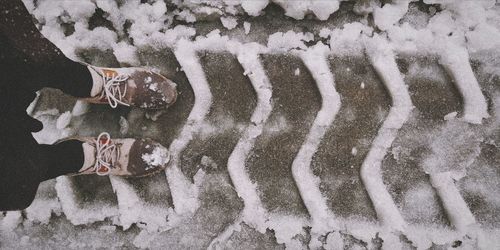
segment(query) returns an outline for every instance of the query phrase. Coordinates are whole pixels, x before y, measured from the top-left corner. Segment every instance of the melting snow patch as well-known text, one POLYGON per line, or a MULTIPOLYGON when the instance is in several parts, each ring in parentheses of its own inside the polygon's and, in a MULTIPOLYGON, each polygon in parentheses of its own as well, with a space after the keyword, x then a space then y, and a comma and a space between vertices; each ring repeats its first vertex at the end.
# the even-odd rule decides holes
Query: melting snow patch
POLYGON ((455 119, 458 113, 456 112, 452 112, 444 116, 444 120, 451 120, 455 119))
POLYGON ((358 151, 356 147, 353 147, 351 151, 351 154, 354 156, 356 156, 358 151))
POLYGON ((121 41, 113 46, 113 53, 116 57, 117 59, 120 63, 124 63, 130 65, 139 65, 140 63, 136 55, 137 49, 135 46, 131 45, 124 41, 121 41))
POLYGON ((204 167, 210 169, 217 169, 217 163, 210 157, 205 155, 203 156, 202 156, 200 164, 204 167))
POLYGON ((234 29, 237 25, 237 19, 233 17, 221 17, 220 19, 224 27, 228 29, 229 30, 234 29))
POLYGON ((284 9, 286 13, 285 14, 296 19, 303 19, 306 14, 311 12, 314 13, 317 18, 321 20, 326 20, 333 13, 339 9, 339 0, 321 1, 308 0, 298 1, 273 0, 284 9))
POLYGON ((155 147, 155 148, 151 154, 143 154, 142 157, 143 161, 147 163, 150 166, 162 166, 169 162, 169 154, 167 149, 163 147, 159 147, 155 147))
POLYGON ((7 212, 5 216, 0 223, 0 232, 3 233, 7 234, 8 233, 14 229, 20 224, 22 220, 22 216, 20 211, 10 211, 12 212, 7 212))
POLYGON ((431 151, 423 160, 422 165, 426 173, 437 173, 451 171, 463 171, 468 168, 480 153, 480 144, 483 139, 481 135, 474 132, 468 124, 457 120, 450 120, 438 130, 428 136, 428 147, 431 151))
POLYGON ((418 183, 408 190, 403 199, 403 204, 404 210, 406 217, 414 221, 425 221, 426 218, 434 218, 439 215, 440 211, 439 204, 435 204, 434 199, 435 192, 431 186, 418 183))
POLYGON ((243 25, 245 33, 245 34, 249 34, 251 28, 251 24, 248 22, 244 22, 243 25))
POLYGON ((386 30, 396 23, 407 13, 408 9, 409 0, 401 0, 393 2, 395 4, 387 4, 380 8, 376 8, 374 11, 374 20, 376 25, 382 30, 386 30))
POLYGON ((120 134, 124 135, 127 134, 127 133, 129 129, 129 124, 127 119, 122 116, 121 116, 119 121, 120 129, 120 134))
POLYGON ((58 129, 63 129, 67 127, 70 124, 72 116, 70 111, 68 111, 60 115, 58 119, 57 118, 56 127, 58 129))
POLYGON ((287 50, 298 48, 301 49, 308 49, 304 42, 309 42, 314 39, 314 35, 310 32, 302 33, 296 33, 292 31, 285 32, 287 33, 279 32, 275 33, 269 36, 267 45, 270 49, 287 50))
POLYGON ((157 91, 158 89, 158 83, 154 83, 150 85, 149 88, 149 89, 153 91, 157 91))

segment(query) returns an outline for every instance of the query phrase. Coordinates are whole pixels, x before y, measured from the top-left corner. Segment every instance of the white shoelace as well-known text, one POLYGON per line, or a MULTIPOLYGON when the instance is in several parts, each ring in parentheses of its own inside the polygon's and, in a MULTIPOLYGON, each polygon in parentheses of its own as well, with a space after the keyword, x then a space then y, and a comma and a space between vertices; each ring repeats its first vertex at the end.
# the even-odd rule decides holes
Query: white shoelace
POLYGON ((111 143, 111 138, 109 133, 103 132, 92 142, 95 144, 96 152, 96 161, 94 165, 90 171, 94 171, 97 175, 101 175, 101 176, 109 174, 115 163, 119 159, 120 152, 116 144, 111 143), (104 167, 105 172, 99 171, 104 167))
POLYGON ((122 98, 126 95, 127 89, 126 83, 124 87, 123 94, 120 86, 130 77, 127 75, 123 75, 117 74, 115 77, 110 74, 106 73, 103 71, 101 73, 103 80, 103 90, 101 94, 100 98, 106 97, 109 103, 112 108, 116 108, 120 104, 127 106, 130 105, 122 101, 122 98))

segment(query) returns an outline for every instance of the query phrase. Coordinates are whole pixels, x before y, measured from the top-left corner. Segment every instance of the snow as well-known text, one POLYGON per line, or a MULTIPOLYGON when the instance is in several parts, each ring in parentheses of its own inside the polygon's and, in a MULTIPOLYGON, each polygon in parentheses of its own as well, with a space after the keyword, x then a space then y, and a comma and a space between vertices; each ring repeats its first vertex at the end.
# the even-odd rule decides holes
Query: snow
POLYGON ((120 129, 120 134, 125 135, 127 134, 129 129, 129 125, 128 121, 125 117, 121 116, 119 121, 120 129))
POLYGON ((178 214, 193 213, 199 207, 198 194, 198 190, 197 186, 189 181, 184 175, 180 169, 180 155, 187 145, 193 138, 195 132, 197 132, 209 110, 212 102, 212 97, 205 75, 191 43, 185 40, 181 40, 177 48, 174 53, 193 88, 195 95, 195 103, 189 115, 187 124, 180 133, 179 137, 174 140, 170 146, 169 150, 172 155, 172 162, 166 171, 167 178, 172 192, 172 198, 174 202, 175 210, 178 214))
POLYGON ((358 151, 356 147, 353 147, 351 150, 351 154, 354 156, 356 156, 358 151))
POLYGON ((6 213, 5 217, 0 221, 0 232, 3 234, 8 234, 17 227, 17 225, 21 223, 22 222, 22 218, 21 211, 11 211, 6 213))
POLYGON ((292 31, 284 32, 279 32, 275 33, 269 36, 267 46, 268 48, 278 50, 284 50, 284 51, 292 49, 306 49, 307 47, 304 42, 308 42, 314 40, 314 35, 308 32, 306 33, 296 33, 292 31))
POLYGON ((31 102, 29 106, 27 107, 26 112, 28 115, 33 116, 33 112, 34 112, 36 106, 37 106, 39 98, 40 98, 40 92, 38 91, 37 90, 35 99, 31 102))
POLYGON ((120 214, 119 216, 120 224, 125 230, 131 227, 136 222, 139 227, 144 228, 149 232, 153 232, 166 230, 172 227, 177 223, 177 216, 172 208, 160 207, 145 203, 131 186, 131 184, 121 177, 110 176, 110 180, 114 190, 117 194, 117 197, 120 214))
POLYGON ((426 154, 421 164, 425 172, 431 174, 451 171, 458 172, 462 172, 468 169, 469 167, 481 152, 480 145, 483 140, 483 135, 470 128, 468 124, 458 120, 451 120, 446 122, 443 126, 434 131, 432 131, 428 137, 429 139, 428 147, 430 152, 426 154))
POLYGON ((370 36, 373 32, 372 28, 362 24, 358 22, 354 22, 343 25, 342 29, 337 29, 329 30, 325 28, 321 32, 321 36, 325 38, 330 37, 329 43, 332 51, 333 52, 340 55, 358 55, 362 52, 364 47, 361 41, 362 41, 365 36, 370 36))
POLYGON ((444 50, 441 54, 441 63, 452 77, 464 100, 464 112, 463 119, 468 122, 476 124, 481 124, 483 119, 489 117, 486 100, 481 91, 480 87, 469 63, 469 57, 465 48, 456 48, 451 45, 449 47, 454 48, 451 50, 444 50))
MULTIPOLYGON (((140 43, 145 40, 149 36, 160 31, 164 26, 165 22, 168 18, 165 14, 167 10, 165 2, 161 1, 156 1, 151 4, 141 4, 137 1, 126 1, 117 12, 124 16, 117 17, 115 22, 120 23, 122 22, 119 18, 131 21, 131 25, 128 32, 133 39, 135 43, 140 43)), ((114 25, 117 27, 121 27, 123 26, 114 25)))
POLYGON ((304 225, 307 225, 307 222, 305 218, 289 215, 276 214, 272 214, 266 224, 269 228, 275 230, 275 234, 276 240, 278 244, 284 244, 288 247, 294 249, 298 249, 302 246, 295 237, 295 236, 303 233, 304 229, 304 225))
POLYGON ((233 130, 237 130, 240 131, 244 129, 245 124, 239 124, 235 122, 233 117, 226 115, 218 115, 216 120, 222 122, 213 122, 205 121, 200 124, 199 133, 200 139, 205 140, 216 135, 223 134, 233 130))
POLYGON ((326 243, 324 247, 326 249, 339 250, 344 249, 344 243, 339 232, 333 232, 329 234, 328 235, 326 239, 326 243))
MULTIPOLYGON (((431 218, 436 218, 439 214, 441 212, 440 205, 435 203, 435 191, 432 186, 425 183, 417 183, 405 194, 403 200, 402 205, 402 209, 404 212, 404 217, 409 221, 423 221, 422 218, 430 217, 431 218)), ((427 225, 440 226, 430 221, 425 221, 427 225)))
POLYGON ((207 169, 214 170, 218 168, 217 164, 211 157, 203 155, 201 159, 200 164, 201 165, 205 168, 207 169))
POLYGON ((455 119, 458 114, 457 112, 452 112, 450 113, 446 115, 445 115, 443 119, 446 120, 451 120, 455 119))
POLYGON ((281 6, 285 11, 285 15, 292 17, 296 19, 303 19, 305 15, 310 12, 314 13, 316 17, 320 20, 326 20, 332 13, 336 12, 339 8, 339 0, 321 1, 308 0, 300 1, 295 1, 277 0, 273 1, 281 6))
POLYGON ((465 231, 476 223, 475 219, 456 186, 452 177, 452 173, 448 172, 443 172, 435 174, 430 174, 430 178, 432 185, 436 190, 439 196, 446 211, 451 224, 461 231, 465 231))
POLYGON ((61 130, 67 127, 71 121, 71 119, 72 115, 70 111, 68 111, 60 115, 58 119, 57 118, 56 127, 57 129, 61 130))
POLYGON ((124 41, 120 41, 115 45, 113 47, 113 53, 118 61, 122 64, 125 64, 131 66, 135 66, 140 64, 136 54, 137 53, 137 49, 136 47, 131 45, 124 41))
POLYGON ((192 23, 196 22, 196 18, 195 14, 194 14, 189 10, 181 10, 176 17, 177 20, 186 21, 184 22, 192 23))
POLYGON ((153 84, 149 85, 149 89, 153 91, 157 91, 158 89, 158 83, 154 82, 156 83, 151 83, 153 84))
POLYGON ((252 24, 248 22, 244 22, 243 25, 246 36, 247 35, 250 33, 251 25, 252 24))
POLYGON ((228 29, 229 30, 234 29, 238 24, 237 19, 233 17, 221 17, 220 19, 224 27, 228 29))
POLYGON ((252 16, 256 16, 260 15, 262 10, 268 5, 269 1, 270 0, 254 0, 252 1, 241 1, 241 5, 245 12, 252 16))
POLYGON ((246 45, 237 56, 237 57, 257 94, 257 105, 252 115, 251 120, 253 124, 249 125, 228 159, 228 171, 239 197, 243 198, 244 206, 242 213, 242 219, 249 225, 261 232, 265 232, 266 226, 265 227, 266 212, 257 193, 257 186, 251 180, 245 168, 245 162, 251 151, 257 137, 261 135, 263 130, 263 126, 269 117, 272 109, 271 99, 272 93, 272 87, 261 64, 257 54, 259 47, 254 45, 246 45))
POLYGON ((51 110, 39 111, 35 112, 33 115, 34 118, 42 122, 44 125, 43 129, 37 133, 33 133, 33 136, 38 143, 43 144, 53 144, 59 140, 66 137, 70 136, 73 132, 70 128, 66 128, 66 126, 60 129, 57 127, 58 121, 60 125, 67 125, 67 124, 71 118, 68 114, 64 115, 64 114, 61 115, 57 109, 49 109, 51 110))
POLYGON ((374 21, 378 28, 384 31, 388 29, 395 24, 405 15, 408 10, 408 5, 411 0, 397 0, 390 4, 386 4, 382 7, 375 8, 373 12, 374 21))
POLYGON ((393 52, 384 39, 374 35, 374 38, 366 42, 367 49, 367 53, 372 64, 391 95, 392 101, 392 106, 387 117, 373 142, 370 150, 362 165, 360 174, 363 182, 374 206, 378 218, 383 225, 395 230, 404 231, 406 224, 383 182, 381 174, 381 162, 396 136, 398 131, 406 121, 413 107, 411 101, 407 88, 400 73, 396 64, 393 52))
POLYGON ((77 100, 77 101, 71 112, 72 114, 72 116, 80 116, 88 112, 89 108, 89 103, 82 100, 77 100))
POLYGON ((34 222, 38 222, 42 224, 48 224, 53 214, 59 215, 62 211, 59 202, 55 199, 51 200, 39 199, 35 199, 33 203, 26 209, 26 218, 30 221, 34 222))
POLYGON ((262 14, 264 9, 272 2, 276 3, 284 9, 286 15, 296 19, 303 19, 305 15, 311 13, 321 20, 325 20, 329 18, 329 16, 338 10, 340 2, 339 0, 323 1, 310 0, 302 1, 268 0, 254 0, 250 1, 240 0, 219 0, 207 1, 202 0, 198 1, 187 1, 175 2, 182 10, 178 16, 179 20, 184 20, 194 22, 193 18, 216 14, 220 15, 224 14, 227 15, 229 14, 234 15, 241 14, 238 9, 239 6, 246 13, 251 16, 258 16, 262 14), (188 15, 193 17, 186 18, 188 15))
POLYGON ((153 149, 153 150, 151 154, 143 154, 141 157, 145 163, 151 166, 157 167, 158 166, 163 166, 168 163, 169 159, 169 154, 167 149, 163 147, 158 146, 153 149))
MULTIPOLYGON (((327 206, 326 198, 322 195, 319 187, 320 183, 319 177, 315 176, 312 171, 310 165, 313 157, 319 146, 321 140, 327 130, 332 124, 334 119, 340 108, 341 103, 339 94, 335 89, 334 78, 328 65, 326 57, 329 48, 320 42, 305 52, 298 52, 305 65, 311 73, 317 85, 321 95, 322 101, 322 105, 305 140, 295 158, 292 164, 292 173, 301 196, 311 217, 312 223, 312 237, 323 235, 335 225, 334 216, 327 206)), ((316 238, 309 244, 315 244, 316 238)))
POLYGON ((117 206, 116 207, 98 203, 92 205, 88 207, 82 207, 79 202, 76 196, 76 191, 73 187, 71 177, 65 176, 57 177, 55 186, 57 193, 57 195, 60 201, 62 209, 67 218, 72 224, 77 225, 82 225, 104 220, 107 218, 114 218, 119 215, 117 206))

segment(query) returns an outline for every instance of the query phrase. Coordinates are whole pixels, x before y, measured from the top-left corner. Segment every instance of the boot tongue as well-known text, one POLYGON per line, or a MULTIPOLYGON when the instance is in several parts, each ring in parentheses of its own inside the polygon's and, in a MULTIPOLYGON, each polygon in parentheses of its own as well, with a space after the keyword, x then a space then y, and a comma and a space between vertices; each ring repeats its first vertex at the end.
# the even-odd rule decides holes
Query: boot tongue
POLYGON ((88 66, 88 70, 90 71, 92 77, 93 83, 90 95, 91 97, 95 97, 101 93, 103 89, 104 84, 103 80, 103 76, 100 75, 92 66, 88 66))
POLYGON ((96 159, 96 156, 95 147, 88 143, 84 143, 82 144, 84 155, 84 162, 82 167, 79 171, 79 172, 83 172, 88 169, 93 167, 95 163, 96 159))

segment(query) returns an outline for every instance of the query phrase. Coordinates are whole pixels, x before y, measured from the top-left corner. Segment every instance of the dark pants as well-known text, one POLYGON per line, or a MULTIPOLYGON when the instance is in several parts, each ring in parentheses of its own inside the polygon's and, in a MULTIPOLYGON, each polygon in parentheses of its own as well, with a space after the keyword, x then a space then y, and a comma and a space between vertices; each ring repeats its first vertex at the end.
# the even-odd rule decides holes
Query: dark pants
POLYGON ((83 156, 82 143, 78 141, 68 141, 55 145, 39 145, 33 138, 31 133, 42 129, 42 124, 26 114, 26 107, 33 101, 36 91, 44 87, 56 88, 76 97, 87 97, 90 93, 92 82, 91 76, 85 65, 67 59, 58 48, 42 36, 34 25, 32 17, 20 0, 0 0, 0 211, 23 209, 30 205, 34 198, 37 189, 40 182, 65 174, 77 172, 83 165, 83 156))

